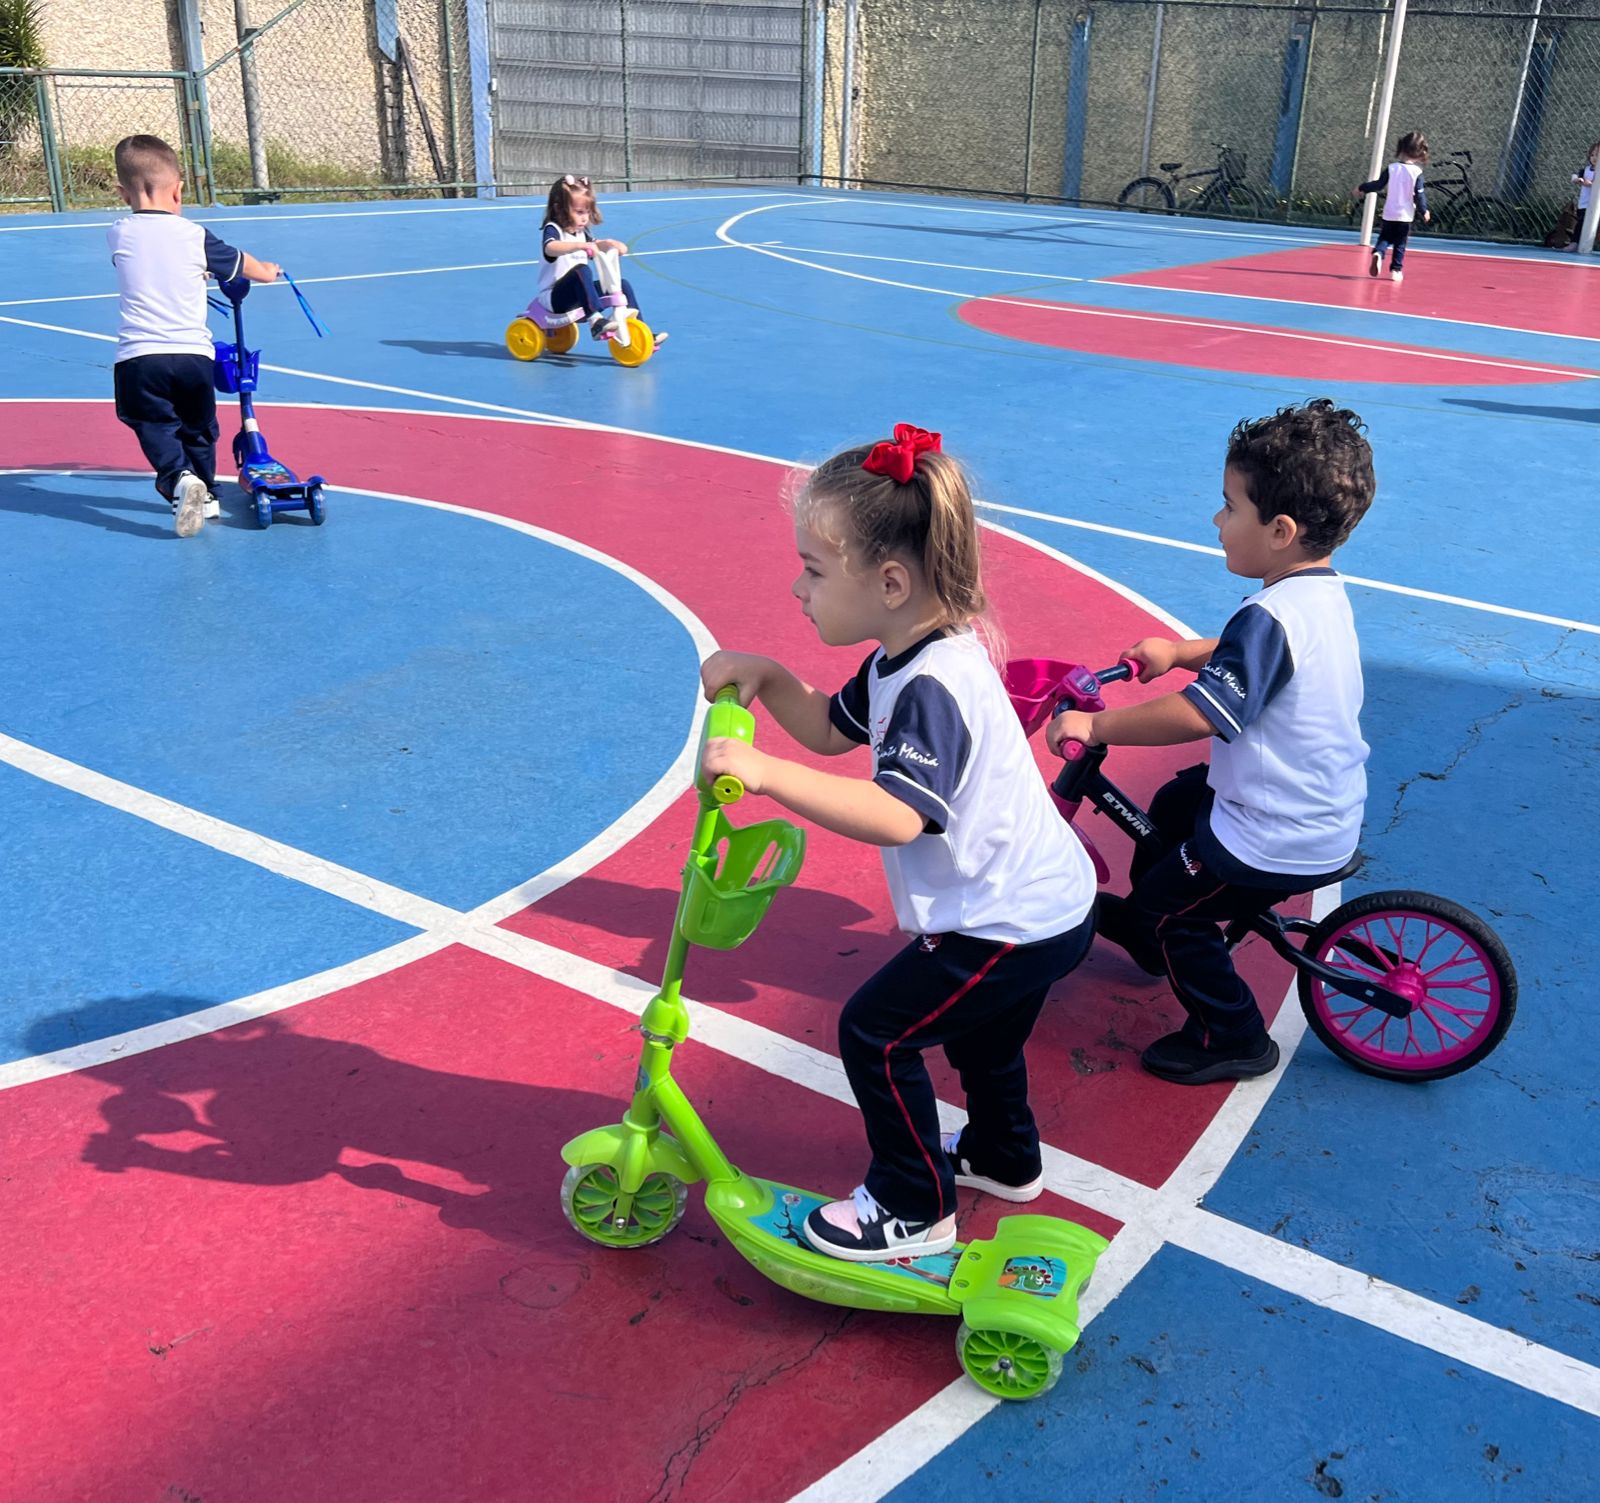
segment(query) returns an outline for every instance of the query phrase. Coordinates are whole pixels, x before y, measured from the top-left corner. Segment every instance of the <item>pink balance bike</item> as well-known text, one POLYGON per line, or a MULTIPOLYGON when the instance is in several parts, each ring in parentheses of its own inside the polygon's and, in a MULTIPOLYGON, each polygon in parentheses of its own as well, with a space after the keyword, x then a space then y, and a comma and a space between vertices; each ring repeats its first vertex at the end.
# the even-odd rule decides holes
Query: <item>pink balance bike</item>
MULTIPOLYGON (((1317 923, 1270 909, 1255 918, 1230 922, 1225 932, 1230 947, 1256 933, 1296 969, 1299 1000, 1311 1029, 1337 1056, 1366 1073, 1392 1080, 1422 1082, 1458 1074, 1483 1060, 1500 1044, 1514 1017, 1518 987, 1515 969, 1502 941, 1484 921, 1458 903, 1417 890, 1393 890, 1363 894, 1341 905, 1317 923)), ((1063 765, 1050 787, 1058 808, 1088 849, 1103 884, 1110 872, 1088 834, 1074 821, 1083 803, 1106 815, 1138 846, 1164 849, 1146 812, 1105 777, 1102 768, 1108 748, 1068 741, 1063 765)), ((1029 737, 1063 709, 1095 713, 1105 708, 1101 687, 1133 677, 1139 667, 1126 661, 1100 672, 1056 660, 1028 659, 1007 663, 1006 686, 1029 737)), ((1339 881, 1358 870, 1360 856, 1328 880, 1339 881)))
MULTIPOLYGON (((597 284, 601 290, 601 305, 608 311, 603 335, 611 356, 618 364, 632 368, 646 363, 667 336, 655 334, 628 304, 623 293, 619 253, 609 250, 597 250, 592 259, 597 284)), ((581 309, 559 314, 548 310, 536 296, 524 312, 509 323, 505 335, 506 348, 520 361, 536 361, 543 353, 566 354, 576 346, 587 316, 581 309)))

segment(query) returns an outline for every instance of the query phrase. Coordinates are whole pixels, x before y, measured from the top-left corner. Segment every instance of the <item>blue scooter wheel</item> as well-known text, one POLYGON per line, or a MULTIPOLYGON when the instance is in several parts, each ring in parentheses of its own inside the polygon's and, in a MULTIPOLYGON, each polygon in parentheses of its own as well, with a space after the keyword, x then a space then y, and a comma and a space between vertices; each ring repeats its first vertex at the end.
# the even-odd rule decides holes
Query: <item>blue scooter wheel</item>
POLYGON ((316 525, 321 526, 326 521, 326 511, 322 486, 312 486, 308 492, 308 509, 311 521, 316 525))
POLYGON ((259 527, 264 529, 271 526, 273 518, 273 509, 270 497, 259 493, 254 497, 256 519, 259 527))

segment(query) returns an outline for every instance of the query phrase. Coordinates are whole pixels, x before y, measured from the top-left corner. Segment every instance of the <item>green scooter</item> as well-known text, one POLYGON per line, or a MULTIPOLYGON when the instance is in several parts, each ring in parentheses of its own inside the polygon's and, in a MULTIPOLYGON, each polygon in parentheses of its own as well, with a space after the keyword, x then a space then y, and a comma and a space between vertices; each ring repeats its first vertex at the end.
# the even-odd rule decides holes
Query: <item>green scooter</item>
MULTIPOLYGON (((813 1250, 803 1233, 804 1221, 826 1197, 744 1173, 727 1158, 671 1074, 672 1050, 688 1036, 689 1017, 679 991, 689 947, 734 949, 753 933, 778 890, 796 880, 804 858, 805 832, 782 819, 735 827, 722 811, 744 795, 738 778, 697 776, 699 808, 661 987, 645 1009, 639 1029, 645 1039, 631 1102, 621 1122, 582 1133, 561 1150, 569 1168, 561 1188, 562 1208, 573 1227, 591 1242, 622 1250, 659 1242, 678 1225, 686 1209, 689 1184, 704 1181, 706 1208, 733 1246, 767 1278, 807 1298, 845 1307, 960 1317, 956 1349, 963 1370, 987 1392, 1012 1401, 1037 1397, 1052 1388, 1079 1336, 1078 1300, 1107 1241, 1082 1225, 1043 1215, 1005 1215, 991 1238, 959 1244, 944 1253, 877 1263, 844 1262, 813 1250)), ((702 740, 728 736, 753 745, 754 719, 731 687, 721 692, 706 717, 702 740)))

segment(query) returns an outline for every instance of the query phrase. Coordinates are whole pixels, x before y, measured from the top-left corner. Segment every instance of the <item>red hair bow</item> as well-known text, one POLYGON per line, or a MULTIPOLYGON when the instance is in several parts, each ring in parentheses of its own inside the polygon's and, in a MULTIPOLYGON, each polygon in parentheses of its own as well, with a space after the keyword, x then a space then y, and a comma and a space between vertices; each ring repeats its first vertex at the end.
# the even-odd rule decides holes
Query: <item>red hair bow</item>
POLYGON ((872 473, 887 475, 900 484, 908 483, 913 478, 916 455, 925 451, 942 452, 941 435, 904 423, 895 425, 893 441, 885 441, 875 444, 862 464, 863 469, 872 473))

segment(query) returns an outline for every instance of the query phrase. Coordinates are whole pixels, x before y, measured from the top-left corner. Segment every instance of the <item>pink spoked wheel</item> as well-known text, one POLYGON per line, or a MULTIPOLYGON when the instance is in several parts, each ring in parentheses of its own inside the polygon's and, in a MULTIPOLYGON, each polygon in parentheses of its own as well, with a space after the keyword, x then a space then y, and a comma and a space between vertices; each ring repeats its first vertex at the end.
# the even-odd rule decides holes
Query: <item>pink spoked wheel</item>
POLYGON ((1377 981, 1411 1001, 1411 1013, 1402 1019, 1344 994, 1303 970, 1297 978, 1300 1001, 1310 1026, 1328 1048, 1359 1070, 1388 1079, 1421 1082, 1457 1074, 1477 1064, 1497 1047, 1512 1022, 1517 998, 1517 975, 1506 949, 1492 929, 1472 912, 1449 900, 1417 891, 1387 891, 1361 895, 1330 913, 1307 938, 1303 953, 1364 981, 1377 981))

